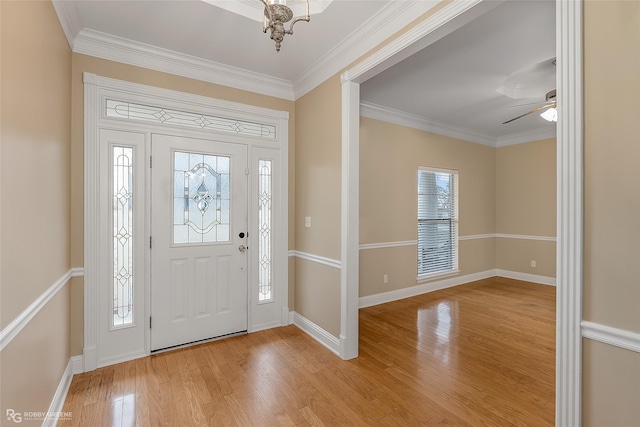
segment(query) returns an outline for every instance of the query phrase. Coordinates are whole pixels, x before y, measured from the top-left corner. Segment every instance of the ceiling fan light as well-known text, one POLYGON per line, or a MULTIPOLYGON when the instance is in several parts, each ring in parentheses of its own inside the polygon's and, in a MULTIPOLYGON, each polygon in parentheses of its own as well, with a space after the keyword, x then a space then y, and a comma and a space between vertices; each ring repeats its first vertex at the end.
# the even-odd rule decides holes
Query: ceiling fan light
POLYGON ((546 110, 540 114, 541 117, 546 120, 552 122, 557 122, 557 108, 553 107, 546 110))

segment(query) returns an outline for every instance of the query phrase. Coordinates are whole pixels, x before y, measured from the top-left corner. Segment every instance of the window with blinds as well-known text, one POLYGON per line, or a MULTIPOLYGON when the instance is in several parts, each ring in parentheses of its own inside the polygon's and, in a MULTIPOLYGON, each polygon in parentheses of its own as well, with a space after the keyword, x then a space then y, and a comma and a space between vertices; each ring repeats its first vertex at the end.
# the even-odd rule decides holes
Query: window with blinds
POLYGON ((437 276, 458 271, 458 177, 457 171, 451 170, 419 167, 418 174, 418 279, 433 276, 437 276))

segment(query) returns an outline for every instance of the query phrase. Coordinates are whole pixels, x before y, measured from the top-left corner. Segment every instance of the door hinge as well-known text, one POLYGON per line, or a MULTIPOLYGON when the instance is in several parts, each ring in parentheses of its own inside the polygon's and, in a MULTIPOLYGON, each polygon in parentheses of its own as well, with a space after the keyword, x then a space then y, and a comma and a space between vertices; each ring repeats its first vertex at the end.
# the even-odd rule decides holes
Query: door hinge
POLYGON ((249 168, 245 168, 245 175, 249 175, 250 174, 250 170, 249 168))
POLYGON ((152 156, 150 156, 150 168, 152 168, 152 156))
POLYGON ((152 326, 152 317, 150 316, 149 325, 150 330, 152 326))
POLYGON ((152 247, 152 238, 150 235, 150 250, 152 247))

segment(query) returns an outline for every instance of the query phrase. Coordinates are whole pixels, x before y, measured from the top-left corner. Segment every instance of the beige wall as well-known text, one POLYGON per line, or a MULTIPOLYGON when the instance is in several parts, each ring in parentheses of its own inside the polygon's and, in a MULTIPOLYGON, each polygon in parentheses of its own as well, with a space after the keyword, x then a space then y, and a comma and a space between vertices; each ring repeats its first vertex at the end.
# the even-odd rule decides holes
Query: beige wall
POLYGON ((589 2, 585 4, 585 243, 585 286, 584 317, 588 320, 640 333, 640 219, 640 120, 640 3, 623 1, 589 2), (611 103, 612 94, 618 94, 611 103))
POLYGON ((4 201, 2 215, 2 295, 0 324, 3 328, 69 269, 69 178, 70 102, 69 96, 70 52, 51 3, 45 2, 3 2, 2 43, 2 171, 1 188, 4 201))
MULTIPOLYGON (((417 240, 417 166, 427 166, 459 170, 459 235, 463 236, 494 233, 496 216, 496 163, 495 148, 367 118, 361 116, 360 125, 360 244, 369 244, 417 240)), ((413 246, 360 250, 360 297, 416 285, 416 272, 417 248, 413 246), (389 283, 383 284, 383 277, 386 273, 389 283)), ((460 240, 459 263, 462 275, 495 269, 495 239, 460 240)))
MULTIPOLYGON (((555 138, 498 148, 493 148, 367 118, 361 116, 360 131, 360 244, 382 243, 416 240, 417 194, 416 173, 418 165, 456 169, 460 171, 460 236, 498 233, 537 236, 556 237, 556 163, 555 138)), ((462 275, 498 269, 550 277, 555 277, 555 242, 505 238, 485 238, 460 241, 459 264, 462 275), (531 260, 535 260, 538 267, 531 267, 531 260)), ((372 295, 416 285, 416 245, 400 247, 360 250, 360 296, 372 295), (388 283, 383 283, 383 275, 388 275, 388 283)))
POLYGON ((497 233, 541 236, 556 236, 556 142, 556 138, 496 148, 496 227, 497 233))
MULTIPOLYGON (((295 246, 296 250, 339 260, 341 256, 341 125, 341 85, 339 72, 319 86, 296 101, 296 237, 295 246), (304 227, 304 216, 311 216, 312 228, 304 227)), ((315 269, 320 269, 319 278, 308 275, 308 262, 296 258, 295 263, 296 312, 338 336, 340 320, 340 277, 333 268, 319 264, 315 269), (337 318, 330 318, 331 313, 336 313, 337 318)), ((348 69, 395 39, 445 6, 450 1, 442 1, 410 24, 352 63, 348 69)))
POLYGON ((296 101, 296 173, 296 217, 295 226, 297 250, 334 259, 340 259, 341 183, 341 86, 339 77, 335 76, 296 101), (312 228, 304 227, 304 219, 308 215, 312 220, 312 228))
MULTIPOLYGON (((596 323, 640 333, 640 178, 640 120, 640 1, 586 1, 584 7, 584 89, 585 111, 584 205, 584 283, 583 314, 585 319, 596 323)), ((583 417, 585 426, 613 425, 618 426, 637 425, 640 415, 640 354, 585 340, 583 363, 583 417)))
MULTIPOLYGON (((502 234, 556 237, 556 138, 496 148, 496 232, 502 234)), ((505 270, 550 277, 556 277, 556 253, 555 242, 524 239, 498 238, 496 242, 496 254, 497 268, 505 270), (531 261, 536 261, 536 267, 531 267, 531 261)))
MULTIPOLYGON (((70 288, 66 285, 50 300, 0 354, 0 410, 3 416, 1 426, 14 425, 4 420, 7 408, 22 413, 27 411, 44 412, 48 410, 69 361, 69 335, 70 321, 69 314, 70 288)), ((13 424, 22 426, 42 426, 42 420, 29 421, 23 420, 20 424, 13 424)))
POLYGON ((583 338, 583 400, 582 404, 583 426, 606 427, 637 427, 640 422, 640 359, 639 353, 583 338))
POLYGON ((296 262, 295 275, 296 288, 295 299, 296 312, 316 324, 335 337, 340 337, 340 322, 341 318, 340 311, 340 270, 319 263, 297 258, 296 262))
MULTIPOLYGON (((72 194, 71 220, 73 225, 71 247, 71 258, 74 266, 83 266, 83 152, 83 127, 84 125, 82 72, 90 72, 105 77, 174 90, 267 108, 289 112, 289 248, 293 250, 295 239, 294 221, 295 217, 295 115, 294 102, 164 73, 74 53, 72 57, 71 86, 72 94, 72 150, 71 154, 72 194)), ((73 280, 71 297, 73 320, 71 338, 72 342, 71 347, 72 354, 81 354, 83 346, 83 279, 73 280)), ((292 308, 295 300, 293 284, 289 289, 289 307, 292 308)), ((293 283, 294 269, 290 266, 290 283, 293 283)))
MULTIPOLYGON (((341 86, 339 76, 335 76, 296 101, 296 209, 295 218, 296 250, 336 260, 340 260, 341 232, 341 86), (305 217, 311 217, 311 228, 304 227, 305 217)), ((295 301, 296 312, 339 337, 340 313, 340 271, 328 266, 296 259, 295 274, 295 282, 296 290, 295 301)))
MULTIPOLYGON (((71 105, 70 94, 71 53, 51 2, 14 2, 2 1, 1 6, 1 83, 2 88, 1 149, 1 176, 0 183, 2 198, 1 238, 2 264, 0 292, 0 325, 2 329, 70 269, 70 178, 69 174, 71 105)), ((0 411, 4 417, 7 407, 19 411, 46 411, 69 359, 69 286, 64 286, 55 296, 8 345, 0 354, 0 394, 2 398, 0 411)), ((34 425, 23 421, 22 425, 34 425)))

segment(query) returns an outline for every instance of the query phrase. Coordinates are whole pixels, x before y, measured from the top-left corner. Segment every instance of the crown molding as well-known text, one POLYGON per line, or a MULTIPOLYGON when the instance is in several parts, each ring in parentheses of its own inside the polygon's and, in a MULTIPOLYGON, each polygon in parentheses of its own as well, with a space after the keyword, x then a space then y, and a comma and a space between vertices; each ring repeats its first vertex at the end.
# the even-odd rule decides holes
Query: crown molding
POLYGON ((440 1, 409 0, 411 1, 394 1, 390 2, 371 18, 355 30, 333 49, 324 55, 310 67, 303 72, 301 76, 294 81, 295 100, 309 92, 328 79, 333 76, 406 26, 411 22, 438 4, 440 1))
POLYGON ((493 147, 498 147, 542 140, 556 137, 556 130, 541 129, 507 135, 507 136, 497 138, 482 134, 466 129, 452 126, 435 121, 422 117, 376 104, 365 102, 360 102, 360 115, 365 117, 395 124, 463 140, 493 147))
POLYGON ((186 77, 289 100, 294 100, 304 95, 334 75, 436 5, 438 1, 415 0, 391 2, 310 67, 294 82, 265 75, 142 43, 83 28, 74 3, 61 0, 52 0, 53 4, 66 37, 73 52, 186 77))
POLYGON ((495 146, 497 147, 501 147, 529 142, 538 141, 546 139, 555 138, 556 136, 556 129, 538 129, 525 132, 516 133, 497 138, 495 146))
POLYGON ((349 81, 360 83, 407 58, 443 37, 449 34, 507 0, 460 0, 451 2, 406 32, 390 42, 386 46, 367 57, 341 75, 342 82, 349 81))
POLYGON ((54 8, 68 43, 73 51, 74 45, 74 41, 75 39, 82 29, 81 21, 74 2, 59 0, 52 0, 52 4, 54 8))
POLYGON ((289 81, 280 79, 188 55, 173 51, 91 30, 85 28, 81 30, 74 40, 73 47, 73 52, 145 68, 244 90, 288 100, 294 100, 293 84, 289 81))
POLYGON ((461 128, 455 127, 441 123, 419 116, 375 104, 364 102, 360 102, 360 115, 369 118, 392 123, 446 136, 480 144, 495 147, 496 139, 492 137, 461 128))

